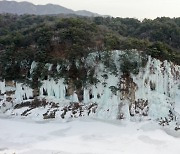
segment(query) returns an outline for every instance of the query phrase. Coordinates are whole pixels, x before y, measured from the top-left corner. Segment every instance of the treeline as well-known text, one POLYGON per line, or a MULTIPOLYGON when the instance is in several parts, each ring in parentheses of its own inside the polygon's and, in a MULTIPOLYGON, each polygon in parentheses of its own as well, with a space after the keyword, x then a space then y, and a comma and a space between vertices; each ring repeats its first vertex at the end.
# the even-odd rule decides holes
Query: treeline
POLYGON ((141 22, 136 19, 126 18, 113 18, 109 17, 105 18, 101 17, 87 18, 83 17, 63 18, 56 16, 46 16, 24 15, 18 16, 16 15, 4 14, 0 16, 0 77, 8 79, 19 79, 27 78, 29 75, 27 71, 34 60, 43 64, 48 63, 56 64, 66 60, 68 60, 71 64, 70 66, 74 67, 75 60, 87 56, 90 52, 99 51, 107 51, 123 49, 123 50, 136 49, 144 51, 144 53, 163 60, 170 60, 177 64, 180 64, 180 18, 176 18, 172 19, 168 18, 158 18, 154 20, 150 20, 146 19, 141 22))
POLYGON ((148 19, 144 19, 141 23, 139 20, 132 18, 107 18, 97 17, 92 20, 98 25, 103 25, 107 26, 111 30, 115 31, 122 36, 127 37, 133 37, 133 38, 149 40, 150 42, 154 42, 159 41, 165 43, 174 48, 178 50, 180 49, 180 18, 169 18, 167 17, 157 18, 153 20, 148 19))
MULTIPOLYGON (((97 17, 93 18, 93 20, 97 25, 101 25, 106 27, 119 35, 120 35, 119 40, 119 42, 117 46, 122 49, 130 49, 134 48, 145 51, 146 52, 156 58, 158 58, 164 60, 170 60, 176 63, 180 64, 180 18, 169 18, 167 17, 157 18, 153 20, 148 19, 144 19, 143 22, 133 18, 110 18, 97 17)), ((118 39, 113 39, 116 40, 118 39)))

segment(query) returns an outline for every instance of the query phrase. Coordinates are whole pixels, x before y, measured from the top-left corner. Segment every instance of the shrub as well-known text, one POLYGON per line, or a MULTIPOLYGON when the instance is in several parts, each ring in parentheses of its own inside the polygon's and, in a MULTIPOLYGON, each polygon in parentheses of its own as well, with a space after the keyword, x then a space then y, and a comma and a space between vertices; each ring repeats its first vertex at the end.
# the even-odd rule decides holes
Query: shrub
POLYGON ((121 55, 120 56, 120 62, 121 60, 120 67, 120 71, 124 73, 125 74, 130 75, 128 74, 132 73, 136 75, 139 73, 140 68, 145 67, 145 65, 147 62, 147 60, 146 55, 141 56, 140 52, 139 55, 136 50, 136 52, 129 50, 130 51, 126 51, 121 55))

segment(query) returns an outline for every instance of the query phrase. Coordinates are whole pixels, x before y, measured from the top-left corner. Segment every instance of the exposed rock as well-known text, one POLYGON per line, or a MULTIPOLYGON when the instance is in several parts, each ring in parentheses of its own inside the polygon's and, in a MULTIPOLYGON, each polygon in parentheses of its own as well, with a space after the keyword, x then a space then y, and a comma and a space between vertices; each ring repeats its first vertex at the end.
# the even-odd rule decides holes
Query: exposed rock
POLYGON ((7 80, 9 81, 5 81, 5 86, 8 87, 6 86, 15 87, 16 85, 17 84, 13 81, 7 80))

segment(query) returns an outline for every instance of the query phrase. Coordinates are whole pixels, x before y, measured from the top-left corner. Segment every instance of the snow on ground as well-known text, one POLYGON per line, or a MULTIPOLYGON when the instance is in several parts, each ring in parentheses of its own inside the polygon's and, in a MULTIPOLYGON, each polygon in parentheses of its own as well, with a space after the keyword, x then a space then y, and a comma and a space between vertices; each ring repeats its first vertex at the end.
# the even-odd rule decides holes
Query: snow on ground
POLYGON ((180 154, 180 133, 174 131, 174 137, 169 135, 159 126, 153 122, 148 121, 144 122, 122 122, 118 121, 114 122, 101 121, 93 119, 79 119, 67 122, 57 121, 59 120, 43 121, 34 121, 26 119, 9 118, 9 119, 0 117, 0 154, 161 154, 170 154, 168 153, 176 154, 180 154))

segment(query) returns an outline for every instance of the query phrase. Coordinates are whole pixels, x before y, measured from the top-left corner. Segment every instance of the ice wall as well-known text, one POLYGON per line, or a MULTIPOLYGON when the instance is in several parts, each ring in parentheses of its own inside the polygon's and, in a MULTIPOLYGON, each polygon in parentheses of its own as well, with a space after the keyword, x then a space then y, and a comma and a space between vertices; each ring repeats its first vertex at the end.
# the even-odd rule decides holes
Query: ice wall
POLYGON ((0 88, 1 92, 0 99, 0 113, 3 113, 8 110, 13 108, 16 104, 19 104, 23 102, 24 101, 28 101, 32 99, 33 97, 33 89, 32 89, 28 86, 24 84, 12 81, 5 81, 5 80, 2 82, 0 82, 0 88))
POLYGON ((134 81, 137 85, 137 89, 135 94, 136 96, 136 100, 140 99, 147 100, 148 102, 149 112, 149 116, 155 118, 165 117, 169 114, 169 110, 173 110, 175 102, 176 92, 177 87, 180 82, 180 77, 178 72, 180 72, 180 67, 172 64, 172 63, 166 61, 162 62, 159 60, 152 58, 149 56, 147 65, 146 65, 145 69, 141 71, 138 75, 133 77, 134 81))
POLYGON ((15 90, 15 94, 14 99, 15 97, 15 102, 18 103, 23 102, 23 100, 27 100, 31 98, 32 100, 33 96, 33 91, 30 87, 25 85, 21 83, 16 83, 15 90))
MULTIPOLYGON (((110 70, 106 70, 105 66, 101 63, 96 67, 97 77, 101 82, 95 85, 90 86, 84 89, 84 103, 93 102, 98 103, 97 115, 99 118, 108 119, 112 119, 123 118, 130 119, 137 118, 136 115, 141 116, 147 116, 152 119, 158 119, 168 117, 171 111, 173 111, 176 105, 180 104, 179 95, 179 91, 177 91, 178 86, 180 83, 180 66, 174 65, 173 63, 166 61, 162 61, 152 58, 149 55, 147 63, 145 67, 140 69, 140 71, 138 75, 131 74, 130 78, 132 79, 131 83, 125 82, 121 72, 117 69, 117 75, 111 74, 110 70), (118 88, 118 91, 115 95, 110 88, 111 86, 118 88), (131 107, 134 113, 133 117, 131 117, 129 111, 131 107), (129 87, 129 89, 123 89, 121 85, 122 82, 124 82, 124 87, 129 87), (107 79, 103 78, 103 74, 107 74, 107 79), (93 96, 90 100, 90 93, 93 96), (128 95, 125 91, 128 90, 128 95), (134 104, 134 109, 132 108, 134 104)), ((111 58, 118 68, 121 64, 121 59, 116 58, 123 52, 119 51, 114 51, 111 58)))
POLYGON ((46 80, 42 81, 42 86, 40 88, 40 96, 46 96, 53 97, 60 100, 65 100, 66 90, 66 84, 65 86, 64 81, 65 80, 61 79, 57 81, 52 80, 54 79, 48 79, 50 80, 46 80))
MULTIPOLYGON (((180 108, 180 102, 179 98, 180 94, 180 90, 178 89, 178 85, 180 85, 180 66, 174 65, 173 63, 166 61, 162 61, 149 57, 146 66, 143 68, 141 68, 139 74, 135 75, 131 73, 128 79, 124 76, 120 69, 120 66, 122 62, 121 56, 125 51, 112 51, 109 60, 110 64, 113 63, 117 69, 115 73, 109 68, 104 64, 102 59, 97 62, 98 56, 99 58, 99 53, 94 53, 90 54, 86 61, 86 67, 90 66, 95 68, 95 72, 94 77, 96 77, 99 82, 93 85, 88 85, 83 88, 82 99, 83 97, 82 103, 88 104, 93 103, 99 104, 95 116, 102 119, 129 119, 133 120, 141 116, 146 116, 151 119, 157 119, 163 117, 167 117, 170 111, 180 111, 180 109, 176 110, 177 107, 180 108)), ((39 94, 38 98, 44 98, 51 102, 57 102, 61 105, 64 105, 64 102, 68 103, 72 102, 76 103, 79 102, 78 95, 80 94, 74 88, 69 95, 68 89, 70 89, 70 85, 64 83, 64 79, 54 80, 48 76, 48 79, 42 81, 42 85, 39 89, 39 94)), ((33 89, 21 83, 16 83, 14 89, 14 94, 12 94, 13 102, 20 103, 29 99, 29 98, 33 98, 33 89)), ((2 95, 1 98, 5 103, 7 97, 5 93, 8 91, 5 81, 0 81, 0 90, 2 95)), ((30 73, 32 73, 38 63, 33 62, 31 68, 30 73)), ((52 68, 52 64, 47 64, 49 72, 52 68)), ((61 67, 58 65, 57 70, 61 67)))

